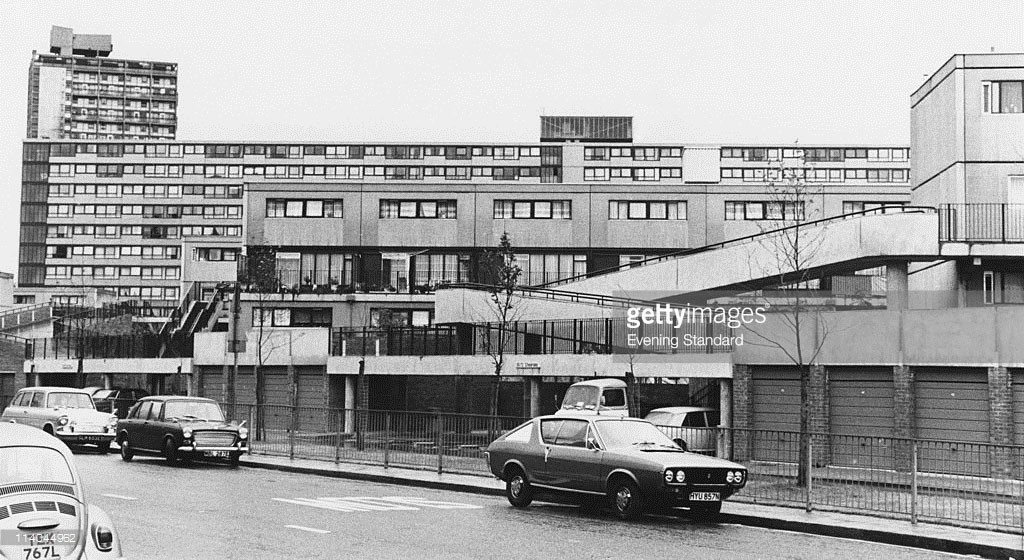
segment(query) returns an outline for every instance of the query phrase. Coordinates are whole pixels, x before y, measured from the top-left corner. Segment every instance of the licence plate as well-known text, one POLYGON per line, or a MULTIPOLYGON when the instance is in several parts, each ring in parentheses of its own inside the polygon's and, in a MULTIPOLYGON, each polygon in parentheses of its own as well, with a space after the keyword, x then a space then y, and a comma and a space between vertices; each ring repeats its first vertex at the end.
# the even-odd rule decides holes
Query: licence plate
POLYGON ((204 456, 208 457, 219 458, 228 458, 228 451, 209 451, 204 453, 204 456))
POLYGON ((716 492, 692 492, 690 495, 690 501, 695 502, 716 502, 721 501, 720 493, 716 492))

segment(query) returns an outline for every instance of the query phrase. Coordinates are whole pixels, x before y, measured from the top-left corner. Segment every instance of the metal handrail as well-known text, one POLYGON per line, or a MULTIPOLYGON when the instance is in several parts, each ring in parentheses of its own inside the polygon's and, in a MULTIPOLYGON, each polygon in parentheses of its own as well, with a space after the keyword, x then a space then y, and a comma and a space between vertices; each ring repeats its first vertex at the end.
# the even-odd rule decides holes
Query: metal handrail
POLYGON ((720 242, 696 248, 686 249, 587 273, 537 285, 536 288, 544 288, 550 286, 556 286, 642 266, 659 262, 706 252, 744 243, 790 230, 846 220, 853 217, 859 217, 879 213, 903 213, 907 214, 928 213, 937 213, 937 208, 928 206, 885 206, 877 208, 839 215, 806 222, 802 222, 780 228, 720 242))
MULTIPOLYGON (((581 303, 591 303, 607 307, 609 303, 618 304, 623 307, 642 306, 655 306, 657 302, 646 300, 594 294, 564 290, 558 290, 536 286, 516 286, 515 290, 541 296, 545 296, 549 299, 565 298, 571 301, 581 303)), ((490 291, 496 288, 492 285, 469 282, 438 285, 437 289, 467 289, 481 291, 490 291)))

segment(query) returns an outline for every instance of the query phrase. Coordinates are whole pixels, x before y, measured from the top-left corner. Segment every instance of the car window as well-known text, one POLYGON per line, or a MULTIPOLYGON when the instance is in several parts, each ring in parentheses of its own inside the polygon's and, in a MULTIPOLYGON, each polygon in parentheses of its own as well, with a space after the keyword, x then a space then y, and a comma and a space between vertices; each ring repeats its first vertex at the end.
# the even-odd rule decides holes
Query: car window
POLYGON ((682 423, 682 427, 707 427, 705 417, 703 411, 688 412, 682 423))
POLYGON ((27 400, 26 395, 29 394, 23 392, 16 395, 12 401, 10 406, 23 406, 23 402, 27 400))
POLYGON ((28 482, 53 482, 73 484, 74 480, 71 469, 63 455, 56 450, 46 447, 0 447, 0 480, 5 484, 28 482))
POLYGON ((541 422, 541 432, 543 443, 552 444, 555 442, 555 438, 564 420, 556 419, 546 420, 541 422))
POLYGON ((150 420, 159 420, 164 407, 165 407, 166 403, 157 402, 153 402, 148 418, 150 420))
POLYGON ((117 392, 113 390, 101 390, 96 392, 93 396, 94 400, 105 399, 113 396, 117 392))
POLYGON ((137 407, 135 416, 134 417, 141 420, 147 420, 148 416, 153 403, 152 401, 147 401, 142 403, 137 407))
POLYGON ((528 442, 531 440, 533 423, 531 422, 516 428, 505 436, 505 441, 518 442, 528 442))
POLYGON ((626 405, 625 400, 625 390, 621 389, 608 389, 603 392, 604 400, 603 405, 607 407, 622 407, 626 405))
POLYGON ((584 420, 565 420, 560 429, 555 440, 555 444, 577 447, 585 447, 586 434, 589 423, 584 420))
POLYGON ((164 418, 187 418, 217 421, 224 421, 224 416, 219 406, 216 402, 183 400, 179 401, 176 400, 165 403, 164 407, 165 409, 164 418))
POLYGON ((668 412, 661 412, 655 411, 648 414, 645 418, 647 420, 653 424, 661 426, 668 426, 672 425, 672 414, 668 412))
POLYGON ((53 392, 48 395, 47 400, 47 406, 51 408, 63 407, 81 409, 91 409, 95 408, 91 397, 87 394, 83 393, 61 392, 53 392))
POLYGON ((720 425, 720 411, 716 410, 706 411, 708 427, 716 427, 720 425))
POLYGON ((570 386, 567 390, 563 400, 563 409, 570 409, 578 406, 582 408, 587 407, 593 408, 596 403, 599 392, 598 387, 588 386, 570 386))
POLYGON ((42 407, 43 405, 44 396, 43 392, 36 391, 38 392, 33 392, 33 395, 30 406, 35 407, 42 407))

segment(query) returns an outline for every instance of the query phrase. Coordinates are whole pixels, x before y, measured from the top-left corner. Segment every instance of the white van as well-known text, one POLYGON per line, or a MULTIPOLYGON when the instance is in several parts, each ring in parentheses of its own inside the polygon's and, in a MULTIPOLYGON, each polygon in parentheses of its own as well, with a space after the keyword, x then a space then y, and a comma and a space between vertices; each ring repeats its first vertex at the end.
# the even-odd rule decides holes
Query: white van
POLYGON ((626 385, 624 381, 617 379, 594 379, 573 384, 567 390, 563 399, 561 408, 554 414, 592 414, 627 417, 629 414, 626 385))

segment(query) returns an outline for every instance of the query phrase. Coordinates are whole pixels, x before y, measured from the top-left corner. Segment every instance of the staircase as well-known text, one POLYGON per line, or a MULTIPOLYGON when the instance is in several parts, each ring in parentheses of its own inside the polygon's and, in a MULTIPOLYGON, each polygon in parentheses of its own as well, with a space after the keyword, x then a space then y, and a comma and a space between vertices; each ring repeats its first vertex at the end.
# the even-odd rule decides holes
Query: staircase
POLYGON ((193 335, 198 332, 209 331, 226 312, 234 286, 230 283, 222 283, 217 285, 211 298, 203 301, 200 287, 194 282, 185 293, 182 300, 165 322, 160 331, 161 347, 158 356, 162 358, 183 357, 193 356, 193 335))

